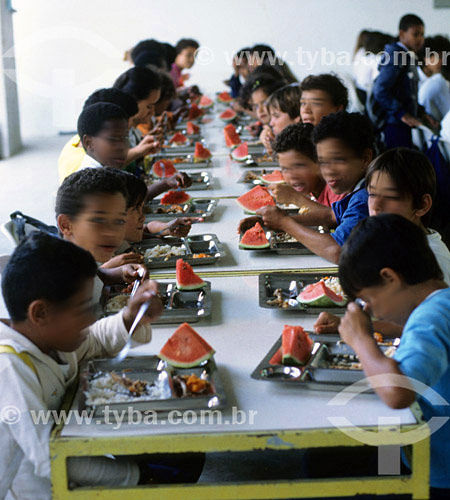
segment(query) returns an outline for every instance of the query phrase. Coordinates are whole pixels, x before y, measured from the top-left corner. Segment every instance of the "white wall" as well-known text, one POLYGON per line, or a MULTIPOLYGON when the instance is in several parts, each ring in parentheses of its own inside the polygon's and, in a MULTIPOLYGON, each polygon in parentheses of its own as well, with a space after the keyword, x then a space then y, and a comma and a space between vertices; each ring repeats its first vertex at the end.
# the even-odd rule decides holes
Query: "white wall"
POLYGON ((13 0, 13 6, 19 11, 15 15, 15 34, 22 131, 24 136, 39 134, 52 134, 60 130, 75 129, 76 118, 83 101, 91 91, 103 86, 110 86, 118 75, 129 66, 122 60, 123 52, 141 39, 153 38, 174 43, 181 37, 195 37, 215 55, 211 63, 193 67, 191 80, 210 93, 223 88, 222 81, 230 75, 229 57, 241 47, 263 42, 271 45, 290 62, 293 70, 301 78, 308 74, 333 70, 346 71, 346 67, 320 61, 321 51, 332 51, 342 59, 342 51, 352 52, 358 31, 365 28, 396 33, 399 17, 408 12, 416 13, 425 20, 427 34, 450 33, 450 9, 433 9, 433 0, 232 0, 221 2, 217 0, 13 0), (305 51, 319 58, 311 68, 305 51), (296 50, 300 47, 303 51, 303 66, 298 63, 296 50))

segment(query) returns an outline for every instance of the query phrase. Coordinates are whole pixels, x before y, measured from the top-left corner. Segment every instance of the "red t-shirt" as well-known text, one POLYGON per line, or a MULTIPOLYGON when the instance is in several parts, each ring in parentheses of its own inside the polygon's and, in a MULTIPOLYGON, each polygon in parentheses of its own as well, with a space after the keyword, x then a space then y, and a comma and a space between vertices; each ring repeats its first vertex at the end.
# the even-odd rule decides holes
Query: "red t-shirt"
POLYGON ((320 194, 317 200, 318 203, 322 204, 331 208, 332 204, 333 203, 340 200, 345 197, 348 193, 346 193, 338 195, 334 193, 331 189, 327 183, 324 188, 320 194))

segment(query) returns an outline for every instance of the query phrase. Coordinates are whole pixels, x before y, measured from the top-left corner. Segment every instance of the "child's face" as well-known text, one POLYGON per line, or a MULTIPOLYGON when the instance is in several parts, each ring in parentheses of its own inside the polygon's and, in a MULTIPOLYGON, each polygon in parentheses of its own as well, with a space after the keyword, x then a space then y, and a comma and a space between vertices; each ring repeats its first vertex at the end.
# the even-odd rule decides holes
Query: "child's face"
POLYGON ((250 73, 250 69, 248 64, 246 62, 242 62, 238 67, 238 70, 239 74, 244 80, 245 81, 248 77, 250 73))
POLYGON ((418 25, 416 26, 412 26, 405 31, 400 30, 399 35, 399 40, 407 47, 411 50, 415 52, 419 52, 422 47, 424 43, 424 25, 418 25))
POLYGON ((270 115, 270 121, 269 123, 275 135, 277 135, 289 125, 299 122, 300 118, 291 119, 288 113, 282 112, 279 108, 269 107, 270 115))
POLYGON ((269 124, 270 118, 267 107, 265 103, 269 96, 261 89, 257 89, 252 93, 251 98, 253 109, 256 113, 258 119, 265 125, 269 124))
POLYGON ((303 123, 310 123, 315 126, 319 123, 324 116, 343 110, 343 105, 338 106, 334 105, 330 96, 326 91, 320 90, 306 90, 302 92, 300 103, 300 115, 303 123))
POLYGON ((160 116, 163 112, 167 110, 171 102, 171 99, 163 99, 165 100, 160 100, 155 104, 154 109, 154 113, 156 116, 160 116))
POLYGON ((129 149, 128 124, 127 120, 112 120, 104 123, 104 126, 97 136, 89 136, 85 135, 83 139, 87 154, 92 157, 104 166, 114 168, 120 169, 124 167, 129 149))
POLYGON ((372 153, 369 149, 360 157, 351 149, 339 139, 335 138, 328 138, 321 141, 316 145, 321 175, 335 194, 342 194, 351 192, 355 186, 365 175, 367 167, 372 158, 372 153))
POLYGON ((146 99, 141 100, 137 101, 138 105, 138 113, 132 117, 132 122, 134 126, 136 126, 141 123, 147 123, 150 117, 154 115, 155 111, 155 105, 160 98, 161 93, 161 89, 151 90, 146 99))
POLYGON ((139 242, 142 240, 144 227, 145 215, 143 209, 144 204, 143 203, 138 206, 128 209, 126 216, 126 221, 125 240, 131 242, 139 242))
POLYGON ((114 194, 106 194, 101 193, 86 196, 84 200, 84 209, 74 218, 70 218, 65 215, 58 216, 58 224, 63 234, 64 238, 78 245, 91 253, 97 262, 103 263, 109 260, 117 249, 125 239, 126 219, 126 204, 124 196, 120 193, 114 194))
POLYGON ((195 61, 195 53, 197 49, 194 47, 187 47, 182 50, 176 57, 176 65, 183 69, 188 69, 192 67, 194 65, 195 61))
POLYGON ((283 153, 278 153, 278 160, 285 181, 297 191, 307 195, 310 193, 320 193, 323 187, 324 182, 321 176, 318 164, 316 163, 308 157, 295 150, 291 150, 283 153))

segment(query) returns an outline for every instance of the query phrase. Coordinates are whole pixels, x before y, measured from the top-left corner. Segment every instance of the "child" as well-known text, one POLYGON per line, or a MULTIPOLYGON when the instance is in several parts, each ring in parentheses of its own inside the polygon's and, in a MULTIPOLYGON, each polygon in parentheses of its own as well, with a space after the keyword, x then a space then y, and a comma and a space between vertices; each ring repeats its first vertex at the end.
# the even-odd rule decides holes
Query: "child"
POLYGON ((300 109, 299 105, 301 92, 298 84, 291 84, 280 88, 273 93, 269 98, 267 102, 267 107, 270 117, 269 125, 264 125, 263 130, 260 135, 260 139, 269 155, 273 153, 272 143, 276 136, 282 132, 287 126, 296 123, 300 122, 300 109))
POLYGON ((199 47, 199 43, 192 39, 180 39, 176 45, 176 55, 174 63, 172 65, 170 73, 174 82, 175 87, 178 88, 183 86, 185 81, 189 78, 189 75, 183 75, 182 72, 185 69, 190 69, 195 64, 195 52, 199 47))
POLYGON ((450 401, 450 368, 448 354, 450 350, 450 290, 442 279, 442 273, 426 239, 424 231, 415 224, 398 215, 385 214, 363 220, 354 229, 343 248, 339 263, 339 276, 344 291, 353 299, 357 297, 366 302, 365 312, 351 301, 339 327, 341 338, 355 350, 367 377, 380 377, 379 383, 374 388, 376 392, 387 405, 396 409, 407 408, 417 399, 427 422, 434 416, 447 422, 431 434, 431 455, 430 474, 431 498, 450 498, 450 492, 450 405, 428 399, 420 388, 415 391, 415 382, 422 383, 436 391, 446 402, 450 401), (403 333, 400 345, 393 358, 386 357, 377 345, 372 335, 373 329, 368 311, 378 318, 403 324, 403 333))
MULTIPOLYGON (((380 113, 384 117, 380 123, 386 149, 399 146, 412 147, 412 141, 411 128, 420 125, 419 117, 422 113, 418 105, 418 77, 414 52, 416 54, 424 44, 424 22, 417 16, 409 13, 401 18, 399 26, 399 38, 397 42, 387 45, 384 52, 379 65, 379 73, 373 85, 373 99, 380 108, 380 113)), ((434 120, 430 119, 429 123, 433 124, 434 120)))
POLYGON ((280 229, 290 234, 314 253, 337 264, 343 244, 358 221, 368 216, 367 192, 364 186, 364 179, 367 168, 373 157, 374 139, 370 121, 363 115, 341 111, 324 117, 314 129, 314 141, 316 145, 320 172, 334 194, 350 193, 332 205, 332 209, 311 200, 304 194, 290 190, 285 198, 283 191, 277 198, 278 203, 293 203, 300 207, 304 215, 288 216, 277 207, 268 206, 256 212, 263 217, 264 224, 270 228, 280 229), (321 234, 309 226, 320 225, 335 229, 333 234, 321 234))
POLYGON ((250 72, 249 69, 249 56, 251 52, 251 48, 247 47, 242 49, 236 53, 233 59, 232 66, 233 64, 233 74, 230 79, 223 82, 230 87, 231 91, 230 93, 233 98, 238 98, 240 90, 242 86, 242 81, 246 82, 245 81, 248 77, 250 72))
POLYGON ((321 74, 319 75, 311 75, 304 79, 301 84, 300 115, 303 123, 310 123, 316 126, 324 116, 341 111, 346 109, 348 104, 348 90, 338 77, 331 74, 321 74))
MULTIPOLYGON (((17 247, 2 275, 2 292, 10 318, 10 324, 0 323, 0 343, 4 351, 0 356, 2 408, 15 407, 20 414, 20 420, 9 426, 4 419, 0 419, 0 497, 9 496, 23 500, 51 499, 49 438, 53 423, 52 419, 46 424, 36 424, 29 411, 44 412, 60 409, 65 390, 76 381, 79 363, 85 360, 116 355, 127 342, 129 329, 142 303, 151 300, 151 305, 139 328, 133 335, 134 340, 149 342, 151 335, 149 322, 157 318, 163 309, 157 294, 157 283, 149 281, 143 283, 135 296, 121 313, 101 320, 90 326, 93 321, 92 296, 93 279, 96 273, 96 264, 90 253, 71 243, 40 232, 34 232, 17 247)), ((135 485, 141 480, 138 463, 122 459, 112 460, 105 457, 90 458, 69 458, 68 463, 69 480, 77 485, 135 485), (82 469, 89 471, 86 476, 82 469)))

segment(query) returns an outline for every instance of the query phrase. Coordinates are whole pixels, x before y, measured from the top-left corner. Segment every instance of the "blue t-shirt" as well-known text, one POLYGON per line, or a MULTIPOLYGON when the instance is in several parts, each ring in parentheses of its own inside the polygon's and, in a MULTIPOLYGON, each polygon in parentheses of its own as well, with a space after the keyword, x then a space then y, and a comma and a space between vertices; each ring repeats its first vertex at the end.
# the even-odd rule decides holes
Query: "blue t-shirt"
POLYGON ((332 207, 337 223, 337 227, 331 235, 340 246, 343 246, 346 240, 350 234, 354 226, 361 220, 369 216, 368 207, 368 193, 364 186, 350 193, 341 200, 333 203, 332 207))
MULTIPOLYGON (((417 380, 430 387, 440 395, 449 404, 445 404, 426 392, 416 398, 427 422, 433 417, 450 417, 450 287, 435 292, 426 298, 410 315, 403 330, 400 345, 394 357, 399 364, 399 369, 407 376, 417 380)), ((450 488, 450 421, 447 421, 443 426, 432 434, 430 440, 431 455, 430 474, 430 486, 440 488, 450 488)))

